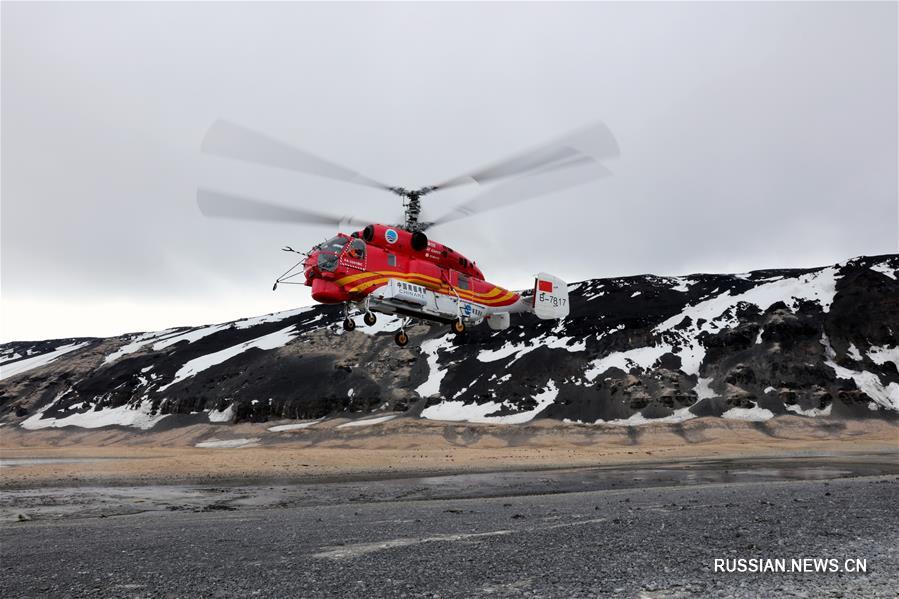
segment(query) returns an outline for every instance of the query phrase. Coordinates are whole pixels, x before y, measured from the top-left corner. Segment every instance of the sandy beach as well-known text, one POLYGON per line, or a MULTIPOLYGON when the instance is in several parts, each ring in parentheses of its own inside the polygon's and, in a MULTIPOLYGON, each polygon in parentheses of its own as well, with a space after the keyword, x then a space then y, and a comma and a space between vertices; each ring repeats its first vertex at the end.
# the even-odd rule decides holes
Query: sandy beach
POLYGON ((700 418, 677 424, 648 425, 639 427, 589 426, 538 421, 525 425, 489 425, 442 423, 399 417, 367 425, 364 420, 333 419, 296 429, 297 422, 226 425, 203 424, 146 432, 120 428, 27 430, 0 428, 0 486, 7 488, 101 484, 173 484, 210 482, 295 481, 560 468, 685 460, 899 453, 899 424, 882 420, 833 420, 784 417, 761 423, 700 418))

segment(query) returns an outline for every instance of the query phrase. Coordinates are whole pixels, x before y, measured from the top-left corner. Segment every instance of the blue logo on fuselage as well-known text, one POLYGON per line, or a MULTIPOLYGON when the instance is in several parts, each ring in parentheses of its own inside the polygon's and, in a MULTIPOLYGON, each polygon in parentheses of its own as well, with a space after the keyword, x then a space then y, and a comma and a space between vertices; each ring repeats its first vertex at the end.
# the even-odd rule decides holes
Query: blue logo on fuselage
POLYGON ((398 233, 393 229, 387 229, 385 232, 385 239, 388 243, 392 244, 397 242, 398 238, 398 233))

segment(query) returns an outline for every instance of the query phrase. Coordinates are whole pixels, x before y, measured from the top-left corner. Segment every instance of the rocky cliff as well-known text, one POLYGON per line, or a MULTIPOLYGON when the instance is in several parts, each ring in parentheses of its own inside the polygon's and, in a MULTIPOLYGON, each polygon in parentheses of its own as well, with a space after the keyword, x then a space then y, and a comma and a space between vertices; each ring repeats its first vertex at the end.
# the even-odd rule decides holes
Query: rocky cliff
POLYGON ((654 421, 678 422, 699 415, 762 421, 783 414, 842 417, 897 417, 899 410, 899 255, 859 258, 824 268, 758 271, 737 275, 638 276, 571 283, 571 315, 560 323, 515 315, 510 329, 495 332, 483 325, 456 337, 444 326, 420 324, 409 329, 410 345, 402 350, 393 344, 397 321, 380 315, 377 324, 345 333, 339 306, 315 306, 222 324, 125 335, 120 337, 5 343, 0 349, 0 421, 29 428, 120 425, 146 428, 210 421, 311 419, 340 414, 398 411, 438 420, 521 423, 540 417, 590 423, 600 421, 631 425, 654 421))

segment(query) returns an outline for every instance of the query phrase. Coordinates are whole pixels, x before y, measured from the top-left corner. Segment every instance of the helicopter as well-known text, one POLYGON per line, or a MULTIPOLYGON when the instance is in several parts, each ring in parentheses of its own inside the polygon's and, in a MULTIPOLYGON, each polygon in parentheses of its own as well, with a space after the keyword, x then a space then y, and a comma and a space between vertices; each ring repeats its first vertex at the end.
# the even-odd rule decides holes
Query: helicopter
POLYGON ((408 344, 407 328, 414 319, 446 324, 457 335, 486 321, 492 331, 509 328, 512 313, 531 313, 542 319, 562 319, 569 315, 568 286, 562 279, 542 271, 536 275, 533 288, 519 293, 488 282, 477 263, 448 246, 430 239, 427 233, 432 228, 490 210, 586 183, 611 174, 599 161, 619 156, 616 138, 603 123, 593 124, 479 169, 430 186, 411 189, 386 184, 257 131, 222 119, 215 121, 203 139, 201 150, 210 155, 303 173, 390 192, 402 198, 405 218, 401 224, 383 224, 297 207, 291 207, 208 188, 198 188, 197 201, 201 213, 206 217, 337 226, 355 225, 364 227, 349 234, 341 232, 303 252, 287 246, 283 250, 301 255, 302 259, 275 280, 273 291, 279 283, 309 285, 315 302, 344 305, 343 330, 352 331, 357 327, 352 314, 362 312, 364 325, 375 326, 377 313, 402 317, 394 339, 401 348, 408 344), (422 198, 438 191, 467 184, 490 185, 485 191, 432 221, 422 220, 422 198))

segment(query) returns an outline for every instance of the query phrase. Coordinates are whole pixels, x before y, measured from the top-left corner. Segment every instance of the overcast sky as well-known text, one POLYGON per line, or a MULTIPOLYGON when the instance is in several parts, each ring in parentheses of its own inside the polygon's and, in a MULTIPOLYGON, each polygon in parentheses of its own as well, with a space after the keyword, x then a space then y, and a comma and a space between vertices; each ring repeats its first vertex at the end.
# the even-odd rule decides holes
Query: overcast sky
MULTIPOLYGON (((394 223, 402 215, 398 198, 374 190, 205 155, 199 149, 205 131, 219 116, 262 131, 381 180, 406 187, 432 184, 596 120, 606 123, 620 142, 621 158, 605 163, 613 177, 437 228, 430 235, 478 261, 489 281, 512 288, 527 286, 533 273, 543 269, 567 280, 646 273, 739 272, 757 268, 818 266, 855 256, 897 252, 897 4, 784 3, 617 4, 348 4, 2 3, 2 340, 105 335, 227 320, 312 303, 306 287, 290 286, 271 292, 271 281, 292 263, 280 246, 307 247, 334 233, 330 228, 204 219, 194 203, 199 185, 394 223)), ((478 192, 474 185, 425 197, 426 216, 435 217, 478 192)))

